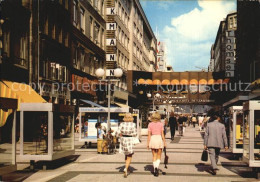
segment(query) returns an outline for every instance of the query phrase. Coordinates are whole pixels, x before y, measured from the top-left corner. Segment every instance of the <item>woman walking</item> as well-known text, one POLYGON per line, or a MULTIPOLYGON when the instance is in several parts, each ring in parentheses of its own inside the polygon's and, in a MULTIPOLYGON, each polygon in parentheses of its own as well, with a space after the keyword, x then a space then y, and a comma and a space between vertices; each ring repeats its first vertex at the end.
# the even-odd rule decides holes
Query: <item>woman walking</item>
POLYGON ((148 126, 148 135, 147 148, 152 150, 153 159, 154 175, 154 176, 158 176, 159 174, 159 167, 161 158, 162 150, 163 147, 166 147, 163 124, 160 121, 161 117, 159 113, 158 112, 154 112, 152 115, 151 120, 152 121, 148 126))
POLYGON ((120 136, 120 142, 119 153, 124 154, 125 156, 125 164, 124 173, 124 177, 127 178, 128 172, 130 172, 129 168, 131 161, 133 153, 134 155, 133 144, 133 138, 137 136, 137 132, 136 125, 133 121, 134 119, 131 113, 126 113, 124 118, 123 119, 124 122, 121 123, 118 130, 120 136))

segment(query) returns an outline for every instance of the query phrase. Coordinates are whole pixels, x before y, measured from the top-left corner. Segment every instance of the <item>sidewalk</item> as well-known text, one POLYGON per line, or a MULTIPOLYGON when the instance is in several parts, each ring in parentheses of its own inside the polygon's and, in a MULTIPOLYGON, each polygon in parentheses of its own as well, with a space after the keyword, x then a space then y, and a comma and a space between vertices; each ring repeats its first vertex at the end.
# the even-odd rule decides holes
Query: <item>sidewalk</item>
POLYGON ((216 176, 211 175, 209 172, 210 167, 209 165, 209 161, 205 163, 200 160, 203 147, 203 140, 200 133, 197 128, 187 127, 186 131, 182 137, 178 136, 178 131, 173 144, 170 139, 170 133, 168 132, 166 136, 167 140, 167 154, 169 157, 169 164, 167 169, 165 169, 163 164, 164 154, 162 158, 160 167, 166 175, 160 173, 159 177, 155 177, 149 172, 153 169, 152 164, 152 153, 146 149, 146 137, 142 137, 142 143, 137 146, 135 152, 130 169, 132 173, 125 179, 122 172, 124 168, 124 157, 122 154, 106 155, 97 154, 96 149, 87 149, 83 152, 77 152, 75 156, 76 160, 59 167, 45 171, 41 170, 30 175, 25 181, 67 181, 71 182, 90 181, 165 181, 193 181, 191 182, 200 181, 242 181, 257 180, 253 178, 249 179, 248 177, 252 176, 248 167, 242 162, 235 160, 229 160, 233 156, 228 152, 221 151, 219 166, 220 170, 216 176))

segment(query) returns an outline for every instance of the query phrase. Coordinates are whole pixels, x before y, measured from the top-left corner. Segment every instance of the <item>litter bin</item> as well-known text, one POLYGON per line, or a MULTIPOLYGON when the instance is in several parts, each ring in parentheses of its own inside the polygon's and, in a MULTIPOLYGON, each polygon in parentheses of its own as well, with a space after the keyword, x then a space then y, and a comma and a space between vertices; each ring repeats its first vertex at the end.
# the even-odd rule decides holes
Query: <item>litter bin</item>
POLYGON ((97 152, 99 153, 103 153, 101 154, 106 153, 108 152, 108 143, 106 139, 97 139, 97 152))

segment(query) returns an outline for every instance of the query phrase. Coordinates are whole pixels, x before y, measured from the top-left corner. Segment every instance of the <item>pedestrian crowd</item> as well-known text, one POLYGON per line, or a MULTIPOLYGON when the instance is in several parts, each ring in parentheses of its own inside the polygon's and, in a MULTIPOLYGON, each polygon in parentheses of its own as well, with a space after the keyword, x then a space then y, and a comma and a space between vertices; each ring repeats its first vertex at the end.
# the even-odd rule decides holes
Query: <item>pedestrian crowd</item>
MULTIPOLYGON (((200 115, 200 116, 191 115, 187 115, 171 113, 168 121, 165 117, 161 117, 161 115, 157 112, 153 112, 150 118, 150 122, 148 128, 147 149, 151 151, 152 155, 153 173, 155 177, 159 176, 159 168, 161 161, 161 157, 163 149, 166 151, 166 141, 165 137, 167 130, 167 126, 170 126, 171 137, 172 142, 175 136, 175 132, 177 129, 181 137, 185 131, 185 127, 189 126, 192 124, 194 128, 197 122, 200 131, 204 130, 205 133, 204 138, 204 150, 208 151, 211 162, 212 170, 212 174, 215 176, 218 170, 217 166, 220 150, 222 148, 228 149, 228 143, 224 124, 221 123, 221 117, 218 113, 211 109, 207 116, 200 115)), ((133 116, 129 113, 127 113, 119 127, 120 142, 119 153, 125 154, 125 161, 124 176, 126 179, 129 173, 130 173, 129 168, 134 152, 134 145, 139 142, 136 142, 137 136, 136 125, 133 121, 133 116)), ((167 158, 168 161, 168 155, 167 158)))

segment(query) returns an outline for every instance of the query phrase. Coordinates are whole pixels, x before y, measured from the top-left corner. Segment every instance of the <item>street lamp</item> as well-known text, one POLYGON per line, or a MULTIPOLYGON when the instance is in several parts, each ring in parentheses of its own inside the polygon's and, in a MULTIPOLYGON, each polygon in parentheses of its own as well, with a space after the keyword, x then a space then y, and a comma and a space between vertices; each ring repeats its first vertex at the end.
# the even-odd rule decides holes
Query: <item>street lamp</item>
MULTIPOLYGON (((155 109, 154 103, 156 98, 160 98, 162 96, 158 93, 156 93, 153 98, 153 112, 155 109)), ((150 94, 149 92, 147 95, 148 98, 151 98, 152 96, 151 92, 150 94)))
MULTIPOLYGON (((118 81, 120 80, 116 79, 111 80, 109 76, 108 79, 101 79, 101 81, 104 81, 108 83, 108 112, 107 127, 107 131, 110 131, 111 126, 110 121, 110 110, 111 94, 111 81, 118 81)), ((98 68, 95 72, 96 76, 100 78, 104 77, 105 75, 105 70, 101 68, 98 68)), ((118 68, 117 67, 114 71, 114 76, 118 78, 122 77, 123 73, 122 69, 118 68)))

